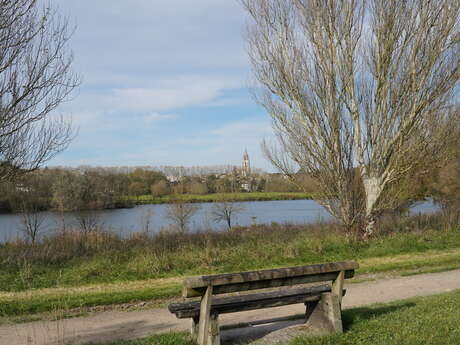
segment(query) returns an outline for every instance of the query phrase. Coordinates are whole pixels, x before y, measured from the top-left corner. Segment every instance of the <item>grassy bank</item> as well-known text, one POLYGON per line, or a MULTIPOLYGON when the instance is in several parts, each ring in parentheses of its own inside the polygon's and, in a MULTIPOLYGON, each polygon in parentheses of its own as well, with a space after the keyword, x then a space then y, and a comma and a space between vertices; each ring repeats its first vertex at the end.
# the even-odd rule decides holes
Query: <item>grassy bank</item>
POLYGON ((58 308, 71 308, 170 298, 179 295, 182 276, 250 270, 354 259, 359 261, 361 266, 357 273, 361 275, 373 273, 395 271, 407 274, 460 268, 460 229, 458 225, 445 224, 443 215, 421 216, 390 221, 382 227, 380 235, 366 242, 358 242, 340 233, 334 225, 279 225, 251 227, 222 233, 181 234, 163 233, 156 236, 134 235, 128 239, 123 239, 111 233, 97 233, 86 235, 76 232, 62 233, 33 246, 20 242, 0 245, 1 272, 0 279, 0 315, 18 315, 48 311, 58 308))
MULTIPOLYGON (((460 339, 460 290, 436 296, 420 298, 415 298, 388 304, 380 304, 367 307, 350 309, 343 312, 343 318, 345 333, 341 335, 336 335, 314 338, 300 337, 291 341, 288 345, 416 345, 427 344, 460 345, 460 339)), ((158 335, 141 340, 116 342, 109 345, 192 345, 193 343, 185 333, 158 335)))
MULTIPOLYGON (((62 287, 37 289, 18 292, 0 292, 0 316, 17 316, 47 312, 55 310, 68 310, 78 308, 84 310, 88 307, 127 303, 135 303, 141 301, 153 301, 153 306, 162 306, 165 301, 176 298, 180 295, 182 287, 182 278, 172 278, 154 279, 126 282, 119 282, 104 284, 97 284, 75 287, 62 287)), ((460 249, 446 251, 432 250, 419 253, 385 257, 371 258, 359 260, 361 267, 358 271, 356 281, 369 279, 369 274, 380 273, 411 274, 442 271, 460 268, 460 249)))
POLYGON ((362 308, 357 308, 345 311, 343 316, 345 329, 345 334, 311 339, 304 337, 292 341, 289 345, 388 345, 407 345, 438 344, 449 345, 460 344, 460 298, 460 290, 451 293, 422 298, 416 298, 389 304, 383 304, 362 308))
MULTIPOLYGON (((231 202, 265 201, 284 200, 297 200, 312 199, 311 195, 306 193, 298 192, 242 192, 238 193, 227 193, 197 194, 172 194, 159 197, 155 197, 149 194, 138 196, 124 196, 106 205, 86 205, 79 210, 97 210, 110 209, 129 208, 136 205, 157 204, 166 204, 181 200, 187 203, 209 203, 226 201, 231 202)), ((45 199, 42 204, 36 206, 37 210, 44 211, 49 211, 60 212, 61 210, 53 206, 52 199, 45 199)), ((5 207, 0 202, 0 211, 4 213, 21 212, 20 207, 5 207)), ((75 204, 63 209, 66 211, 72 211, 75 204)))
POLYGON ((29 245, 20 241, 0 245, 0 260, 1 264, 0 291, 22 291, 40 288, 81 286, 95 284, 175 277, 187 275, 228 272, 342 260, 385 257, 426 252, 430 250, 460 249, 460 230, 458 224, 447 226, 442 215, 425 215, 391 221, 381 229, 381 234, 367 241, 357 241, 345 235, 333 224, 300 225, 288 225, 276 224, 235 229, 228 232, 209 232, 190 234, 165 232, 154 235, 136 234, 125 240, 114 233, 106 232, 84 233, 76 231, 61 232, 34 245, 29 245))
POLYGON ((219 202, 224 201, 238 202, 255 201, 286 200, 292 200, 311 199, 311 195, 299 192, 250 192, 246 193, 218 193, 199 195, 201 194, 189 194, 167 195, 159 197, 155 197, 151 195, 144 195, 137 197, 129 197, 130 201, 136 204, 161 204, 170 203, 176 200, 182 200, 189 203, 219 202))

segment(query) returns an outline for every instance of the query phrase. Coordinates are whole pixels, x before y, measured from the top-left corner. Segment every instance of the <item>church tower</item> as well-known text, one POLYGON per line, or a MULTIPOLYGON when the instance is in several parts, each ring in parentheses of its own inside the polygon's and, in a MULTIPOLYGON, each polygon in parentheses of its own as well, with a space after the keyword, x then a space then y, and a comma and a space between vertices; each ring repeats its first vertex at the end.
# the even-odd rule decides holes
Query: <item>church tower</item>
POLYGON ((242 173, 244 177, 248 177, 251 173, 250 163, 249 156, 247 150, 245 150, 243 157, 242 169, 242 173))

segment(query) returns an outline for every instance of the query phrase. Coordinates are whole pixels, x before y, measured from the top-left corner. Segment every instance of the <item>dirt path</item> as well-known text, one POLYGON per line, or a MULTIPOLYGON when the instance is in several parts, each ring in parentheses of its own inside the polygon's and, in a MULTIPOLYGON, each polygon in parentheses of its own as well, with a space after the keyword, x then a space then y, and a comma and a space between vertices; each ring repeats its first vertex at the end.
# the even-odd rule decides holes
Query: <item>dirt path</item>
MULTIPOLYGON (((115 311, 96 313, 89 316, 57 321, 39 321, 22 324, 0 326, 0 345, 40 345, 100 343, 123 339, 133 339, 147 336, 156 333, 172 331, 185 330, 189 328, 190 321, 177 319, 165 309, 153 309, 148 310, 125 312, 115 311)), ((352 284, 347 284, 347 294, 344 300, 344 308, 356 307, 373 303, 380 303, 420 296, 432 295, 450 291, 460 288, 460 270, 446 272, 425 274, 352 284)), ((290 306, 222 315, 221 324, 230 324, 299 314, 304 312, 303 304, 290 306)), ((282 324, 272 325, 272 330, 286 325, 282 324)), ((236 335, 228 330, 227 338, 232 338, 236 335)))

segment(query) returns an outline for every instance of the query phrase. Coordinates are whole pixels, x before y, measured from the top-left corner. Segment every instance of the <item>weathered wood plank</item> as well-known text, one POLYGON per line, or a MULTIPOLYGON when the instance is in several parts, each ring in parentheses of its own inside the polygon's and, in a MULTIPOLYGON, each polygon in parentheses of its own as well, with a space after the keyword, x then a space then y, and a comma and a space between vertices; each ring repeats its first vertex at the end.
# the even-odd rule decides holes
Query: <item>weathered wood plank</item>
POLYGON ((359 267, 358 263, 354 261, 347 261, 343 262, 337 262, 321 264, 284 268, 246 272, 212 275, 186 278, 184 281, 184 286, 188 288, 196 288, 220 285, 241 283, 265 280, 269 280, 293 277, 326 273, 345 271, 353 270, 359 267))
MULTIPOLYGON (((318 282, 333 281, 336 279, 340 271, 334 271, 332 272, 320 273, 309 275, 279 278, 265 280, 242 282, 244 283, 228 283, 225 285, 214 285, 213 290, 213 294, 222 294, 243 291, 255 290, 262 289, 296 285, 301 284, 305 284, 318 282)), ((183 293, 183 297, 187 298, 201 296, 205 293, 205 289, 201 288, 184 288, 183 293)), ((354 277, 354 270, 346 270, 344 276, 346 279, 354 277)))
MULTIPOLYGON (((213 298, 212 303, 212 307, 214 307, 231 303, 238 303, 280 298, 295 295, 310 295, 319 294, 323 292, 330 292, 332 287, 328 284, 321 285, 310 287, 292 288, 267 292, 262 292, 253 294, 249 294, 234 296, 230 296, 217 298, 213 298)), ((172 303, 168 306, 168 310, 172 313, 193 308, 200 308, 200 301, 193 301, 185 302, 172 303)))
MULTIPOLYGON (((213 299, 211 307, 211 314, 220 314, 251 310, 274 307, 298 303, 304 303, 310 301, 318 301, 322 293, 331 291, 330 285, 323 285, 312 288, 291 289, 287 290, 241 296, 218 298, 213 299)), ((197 300, 196 302, 190 302, 170 304, 168 308, 170 312, 175 314, 179 318, 184 318, 195 317, 200 314, 200 304, 197 300)))
MULTIPOLYGON (((312 296, 306 296, 302 298, 297 297, 293 297, 285 298, 281 300, 265 301, 258 304, 254 303, 248 303, 229 306, 225 308, 221 308, 217 307, 213 309, 212 313, 217 312, 215 313, 221 314, 237 312, 254 310, 275 307, 283 306, 292 304, 301 303, 308 301, 317 301, 320 299, 320 295, 316 295, 312 296)), ((193 309, 175 312, 177 318, 189 318, 199 314, 200 312, 199 308, 193 309)))
POLYGON ((342 301, 342 295, 341 291, 343 290, 345 276, 345 272, 343 271, 341 271, 338 275, 336 279, 333 281, 331 290, 332 294, 338 297, 338 300, 341 307, 342 301))
POLYGON ((199 322, 198 337, 198 341, 197 341, 199 345, 208 345, 209 336, 210 320, 210 314, 212 302, 213 288, 212 286, 208 286, 208 287, 200 302, 200 311, 199 313, 200 317, 199 322))
POLYGON ((208 338, 208 345, 220 345, 220 334, 219 319, 219 315, 217 314, 211 314, 211 315, 208 338))

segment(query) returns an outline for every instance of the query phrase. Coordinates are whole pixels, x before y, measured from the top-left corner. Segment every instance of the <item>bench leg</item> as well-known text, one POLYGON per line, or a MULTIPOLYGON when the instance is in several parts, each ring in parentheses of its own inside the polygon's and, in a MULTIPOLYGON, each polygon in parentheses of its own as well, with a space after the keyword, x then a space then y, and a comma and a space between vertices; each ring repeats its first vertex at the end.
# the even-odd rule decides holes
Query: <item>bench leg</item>
MULTIPOLYGON (((220 338, 219 315, 217 314, 211 314, 209 324, 207 335, 208 333, 207 342, 208 345, 220 345, 220 338)), ((197 342, 199 330, 199 317, 193 317, 192 320, 191 336, 193 341, 197 342)))
POLYGON ((321 298, 319 302, 306 303, 307 308, 306 317, 306 324, 313 332, 318 334, 337 333, 342 333, 343 329, 341 315, 340 302, 339 297, 331 293, 322 293, 321 298))
POLYGON ((343 294, 343 290, 345 273, 344 271, 340 271, 336 279, 333 281, 331 289, 332 290, 331 293, 336 296, 338 296, 340 307, 342 303, 343 294))
POLYGON ((200 345, 212 345, 208 343, 208 337, 210 326, 210 319, 211 319, 210 315, 212 299, 213 288, 212 286, 208 286, 205 294, 202 296, 200 308, 200 315, 199 319, 198 336, 197 343, 200 345))
POLYGON ((212 314, 211 316, 209 328, 208 341, 208 345, 220 345, 220 331, 219 324, 218 320, 219 316, 218 314, 212 314))
POLYGON ((191 330, 191 334, 192 340, 196 342, 198 338, 199 328, 199 317, 193 317, 192 320, 191 330))

